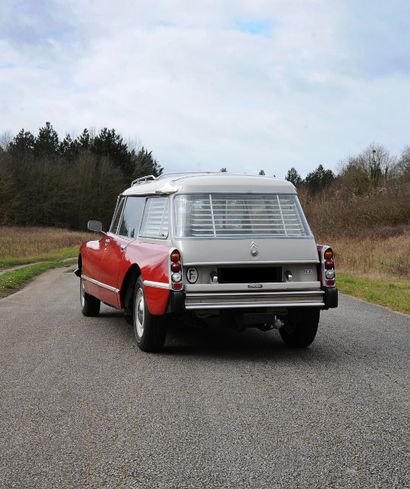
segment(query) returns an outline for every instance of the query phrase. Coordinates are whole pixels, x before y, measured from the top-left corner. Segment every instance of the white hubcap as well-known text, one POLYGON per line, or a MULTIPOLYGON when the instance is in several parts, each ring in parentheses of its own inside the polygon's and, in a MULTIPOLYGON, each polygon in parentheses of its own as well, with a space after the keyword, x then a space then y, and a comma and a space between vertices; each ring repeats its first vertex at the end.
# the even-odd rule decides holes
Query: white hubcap
POLYGON ((144 321, 145 317, 144 302, 144 296, 143 291, 140 287, 137 292, 137 295, 135 303, 135 321, 137 333, 138 337, 140 338, 143 336, 144 332, 144 321))

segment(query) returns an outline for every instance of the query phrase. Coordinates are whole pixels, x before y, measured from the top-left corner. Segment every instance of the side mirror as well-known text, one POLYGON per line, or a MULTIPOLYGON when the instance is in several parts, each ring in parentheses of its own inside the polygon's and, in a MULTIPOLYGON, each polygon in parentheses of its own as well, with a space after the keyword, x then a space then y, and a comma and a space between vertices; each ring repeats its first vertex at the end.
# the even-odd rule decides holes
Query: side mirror
POLYGON ((88 231, 89 230, 97 233, 101 233, 102 231, 102 224, 100 221, 96 220, 89 220, 87 224, 88 231))

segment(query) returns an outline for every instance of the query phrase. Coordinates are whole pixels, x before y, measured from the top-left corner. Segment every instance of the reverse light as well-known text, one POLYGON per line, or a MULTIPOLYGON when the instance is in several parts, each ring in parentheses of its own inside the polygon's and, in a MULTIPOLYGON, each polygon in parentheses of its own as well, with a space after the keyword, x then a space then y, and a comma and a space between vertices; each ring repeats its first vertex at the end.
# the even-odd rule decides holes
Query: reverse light
POLYGON ((180 273, 173 273, 171 277, 173 282, 180 282, 182 279, 182 274, 180 273))
POLYGON ((335 275, 335 271, 333 269, 331 270, 326 270, 325 275, 326 279, 334 279, 335 275))

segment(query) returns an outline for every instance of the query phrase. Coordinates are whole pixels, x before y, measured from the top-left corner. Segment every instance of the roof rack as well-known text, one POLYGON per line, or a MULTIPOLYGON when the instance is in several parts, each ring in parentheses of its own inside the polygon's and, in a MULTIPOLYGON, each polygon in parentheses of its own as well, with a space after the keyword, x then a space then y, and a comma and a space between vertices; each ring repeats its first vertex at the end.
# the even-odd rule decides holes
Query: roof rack
POLYGON ((156 180, 156 178, 158 178, 153 175, 147 175, 136 179, 131 182, 131 186, 138 185, 146 182, 152 180, 156 180))

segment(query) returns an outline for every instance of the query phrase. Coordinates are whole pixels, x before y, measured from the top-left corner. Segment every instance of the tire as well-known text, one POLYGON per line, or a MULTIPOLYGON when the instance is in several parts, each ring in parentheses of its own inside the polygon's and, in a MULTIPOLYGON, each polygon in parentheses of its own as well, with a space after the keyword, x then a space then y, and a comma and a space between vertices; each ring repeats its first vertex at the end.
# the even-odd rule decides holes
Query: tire
POLYGON ((284 326, 279 329, 279 332, 283 341, 288 347, 297 348, 305 348, 311 344, 314 340, 317 332, 320 315, 320 310, 315 308, 304 308, 306 309, 291 310, 289 311, 287 320, 284 326))
POLYGON ((84 279, 80 278, 80 296, 81 310, 83 315, 89 317, 95 317, 99 315, 100 309, 100 300, 92 296, 85 292, 83 280, 84 279))
POLYGON ((140 276, 137 280, 134 290, 133 311, 133 323, 134 333, 137 344, 142 351, 149 352, 157 352, 163 349, 166 336, 166 330, 163 318, 164 317, 152 315, 149 311, 145 299, 145 293, 143 283, 140 276))

